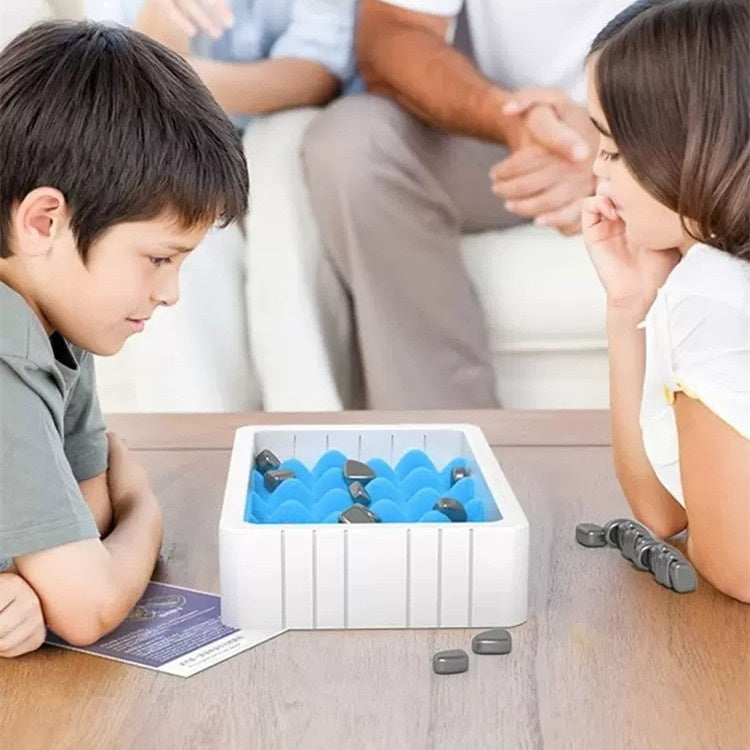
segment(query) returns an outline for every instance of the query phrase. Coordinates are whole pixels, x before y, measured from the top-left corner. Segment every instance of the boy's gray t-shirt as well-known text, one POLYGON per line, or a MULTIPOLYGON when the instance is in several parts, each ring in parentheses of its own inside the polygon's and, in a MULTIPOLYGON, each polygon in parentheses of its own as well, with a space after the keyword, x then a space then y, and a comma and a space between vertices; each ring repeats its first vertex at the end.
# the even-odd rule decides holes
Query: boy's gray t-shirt
POLYGON ((0 570, 7 568, 14 557, 98 536, 95 522, 77 484, 107 470, 108 449, 105 428, 96 393, 93 358, 91 354, 70 344, 57 333, 47 336, 38 318, 22 297, 0 281, 0 570))

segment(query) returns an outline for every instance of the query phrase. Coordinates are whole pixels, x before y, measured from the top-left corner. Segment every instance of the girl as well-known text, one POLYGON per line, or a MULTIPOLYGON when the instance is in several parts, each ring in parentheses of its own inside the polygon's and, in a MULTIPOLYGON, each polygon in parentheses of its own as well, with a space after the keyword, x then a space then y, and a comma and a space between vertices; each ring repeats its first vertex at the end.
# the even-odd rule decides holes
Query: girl
MULTIPOLYGON (((660 536, 669 537, 688 527, 687 554, 704 577, 729 596, 750 603, 750 65, 750 6, 746 0, 643 0, 628 8, 607 25, 594 41, 587 63, 589 112, 602 138, 593 171, 598 179, 597 194, 584 202, 582 223, 585 243, 606 292, 614 457, 618 477, 634 515, 660 536)), ((539 92, 516 108, 522 110, 555 96, 539 92)))

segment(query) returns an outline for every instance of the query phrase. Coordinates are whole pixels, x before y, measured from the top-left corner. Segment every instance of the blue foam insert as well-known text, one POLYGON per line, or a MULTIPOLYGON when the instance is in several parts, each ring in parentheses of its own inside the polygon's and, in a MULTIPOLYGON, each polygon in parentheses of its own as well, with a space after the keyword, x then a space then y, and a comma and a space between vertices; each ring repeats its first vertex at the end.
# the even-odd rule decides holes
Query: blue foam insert
MULTIPOLYGON (((382 459, 374 458, 367 462, 377 476, 365 486, 371 498, 370 509, 385 523, 452 523, 446 515, 433 509, 440 497, 450 497, 464 504, 468 522, 481 522, 486 519, 483 502, 474 496, 475 482, 470 475, 451 486, 451 472, 456 466, 466 467, 466 461, 461 458, 452 459, 442 470, 438 470, 424 451, 412 450, 404 455, 394 468, 382 459)), ((244 521, 263 524, 338 523, 339 513, 354 504, 343 476, 343 466, 347 459, 341 451, 332 450, 325 452, 311 470, 295 458, 282 461, 280 468, 293 471, 296 477, 282 482, 272 493, 266 489, 262 473, 253 469, 250 475, 244 521)))

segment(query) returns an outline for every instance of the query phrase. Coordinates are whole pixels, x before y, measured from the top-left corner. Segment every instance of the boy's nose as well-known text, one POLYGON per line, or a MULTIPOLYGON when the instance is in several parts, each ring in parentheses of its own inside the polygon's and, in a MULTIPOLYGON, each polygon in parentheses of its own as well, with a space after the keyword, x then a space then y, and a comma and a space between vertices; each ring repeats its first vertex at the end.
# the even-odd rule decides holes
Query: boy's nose
POLYGON ((156 304, 166 306, 171 306, 177 303, 179 299, 179 286, 176 280, 173 284, 166 285, 162 288, 156 291, 152 296, 152 298, 156 304))

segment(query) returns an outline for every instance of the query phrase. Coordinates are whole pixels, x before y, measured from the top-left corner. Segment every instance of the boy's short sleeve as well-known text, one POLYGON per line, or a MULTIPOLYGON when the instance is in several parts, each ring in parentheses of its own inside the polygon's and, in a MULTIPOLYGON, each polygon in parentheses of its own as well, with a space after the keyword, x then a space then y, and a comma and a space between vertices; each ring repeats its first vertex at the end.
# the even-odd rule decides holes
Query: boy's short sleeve
POLYGON ((102 473, 107 470, 108 450, 106 430, 97 395, 93 357, 90 352, 82 352, 77 349, 80 373, 65 411, 64 424, 65 440, 64 451, 76 480, 80 482, 102 473))
POLYGON ((295 57, 316 61, 324 66, 345 83, 354 76, 354 29, 356 9, 356 0, 296 0, 293 4, 290 23, 287 29, 277 40, 270 51, 270 58, 295 57))
MULTIPOLYGON (((0 569, 6 559, 82 540, 99 536, 93 516, 82 495, 67 456, 50 407, 6 361, 0 359, 0 569)), ((73 441, 72 454, 84 474, 98 466, 91 437, 97 430, 78 429, 80 425, 92 425, 97 420, 93 409, 81 408, 73 422, 73 441)), ((29 379, 46 377, 43 373, 29 366, 22 371, 29 379)))

